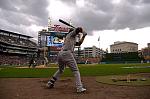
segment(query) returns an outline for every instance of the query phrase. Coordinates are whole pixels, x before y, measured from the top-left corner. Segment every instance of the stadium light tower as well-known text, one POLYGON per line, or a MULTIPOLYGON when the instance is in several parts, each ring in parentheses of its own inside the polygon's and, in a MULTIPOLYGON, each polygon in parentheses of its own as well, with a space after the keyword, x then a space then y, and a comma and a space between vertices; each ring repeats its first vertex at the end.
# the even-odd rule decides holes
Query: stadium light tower
POLYGON ((50 17, 48 17, 48 31, 51 29, 52 25, 52 23, 51 25, 52 21, 50 17))
MULTIPOLYGON (((43 51, 44 49, 43 53, 44 51, 44 61, 45 59, 44 63, 45 68, 46 67, 48 63, 47 53, 46 52, 48 49, 46 45, 46 42, 44 42, 44 46, 43 51)), ((48 18, 48 27, 47 31, 50 31, 52 26, 51 22, 51 18, 49 16, 48 18)))

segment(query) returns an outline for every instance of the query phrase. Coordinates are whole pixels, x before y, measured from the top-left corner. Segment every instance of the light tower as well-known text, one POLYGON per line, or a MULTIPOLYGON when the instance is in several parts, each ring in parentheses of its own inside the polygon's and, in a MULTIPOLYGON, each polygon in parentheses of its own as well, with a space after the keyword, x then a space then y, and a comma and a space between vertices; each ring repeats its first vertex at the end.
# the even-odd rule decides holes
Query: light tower
POLYGON ((52 21, 50 17, 48 17, 48 31, 50 31, 52 26, 52 23, 51 25, 52 21))
MULTIPOLYGON (((43 50, 44 54, 44 66, 47 66, 48 64, 48 60, 47 53, 48 49, 46 45, 46 42, 43 43, 45 43, 43 48, 44 52, 43 50)), ((51 19, 52 18, 48 17, 48 30, 46 31, 50 31, 52 26, 51 25, 51 19)))

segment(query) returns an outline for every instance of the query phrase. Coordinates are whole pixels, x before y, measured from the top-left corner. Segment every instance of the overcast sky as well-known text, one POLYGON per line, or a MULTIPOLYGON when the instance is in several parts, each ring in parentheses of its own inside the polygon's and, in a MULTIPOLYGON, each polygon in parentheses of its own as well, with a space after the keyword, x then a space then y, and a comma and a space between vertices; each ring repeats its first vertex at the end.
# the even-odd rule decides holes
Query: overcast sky
POLYGON ((71 21, 75 26, 82 26, 88 32, 88 36, 86 37, 85 41, 82 45, 82 47, 91 46, 95 45, 95 46, 99 47, 98 37, 100 36, 100 47, 104 49, 108 48, 109 49, 111 44, 112 44, 116 41, 123 41, 134 42, 139 44, 139 49, 146 47, 147 47, 147 43, 150 43, 150 10, 149 12, 150 6, 150 0, 0 0, 0 29, 3 29, 20 33, 32 36, 36 39, 37 39, 37 32, 48 25, 48 17, 51 17, 52 23, 53 24, 57 24, 59 19, 63 19, 67 21, 71 21))

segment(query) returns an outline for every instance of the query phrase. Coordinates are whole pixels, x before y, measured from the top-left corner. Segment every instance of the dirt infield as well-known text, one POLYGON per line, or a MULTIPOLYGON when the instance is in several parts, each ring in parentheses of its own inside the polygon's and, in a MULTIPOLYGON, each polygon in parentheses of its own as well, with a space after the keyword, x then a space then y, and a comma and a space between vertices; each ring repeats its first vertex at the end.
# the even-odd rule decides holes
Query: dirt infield
POLYGON ((80 94, 75 93, 74 78, 70 77, 67 77, 60 80, 56 83, 55 88, 51 89, 46 89, 44 86, 47 81, 48 78, 0 78, 0 99, 149 99, 150 95, 150 86, 134 87, 136 86, 124 86, 110 85, 99 83, 98 83, 95 81, 96 77, 82 77, 82 79, 86 88, 87 88, 87 92, 80 94))

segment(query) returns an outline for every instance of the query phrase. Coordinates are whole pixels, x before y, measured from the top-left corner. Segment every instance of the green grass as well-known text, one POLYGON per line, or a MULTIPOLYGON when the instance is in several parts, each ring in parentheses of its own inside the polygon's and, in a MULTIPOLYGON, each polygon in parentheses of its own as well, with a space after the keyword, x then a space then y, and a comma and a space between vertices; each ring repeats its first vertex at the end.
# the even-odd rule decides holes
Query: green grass
MULTIPOLYGON (((131 73, 142 73, 149 72, 150 74, 150 68, 122 68, 122 67, 139 66, 150 66, 150 64, 99 64, 95 65, 91 64, 89 65, 81 64, 83 65, 79 65, 79 69, 81 74, 81 76, 95 76, 112 75, 128 74, 131 73)), ((6 67, 2 66, 1 68, 0 66, 0 77, 3 78, 7 77, 14 78, 24 78, 28 77, 28 78, 32 77, 30 78, 45 77, 50 77, 54 74, 57 69, 55 68, 34 68, 36 69, 28 68, 18 68, 6 67)), ((73 76, 72 73, 69 68, 66 68, 66 69, 62 76, 73 76)))
POLYGON ((100 83, 109 84, 121 85, 136 86, 141 86, 150 85, 150 78, 149 77, 145 77, 138 75, 139 76, 132 74, 131 73, 130 78, 127 76, 129 75, 112 75, 102 76, 98 76, 96 77, 96 81, 100 83), (127 77, 130 79, 136 79, 136 81, 132 81, 132 80, 130 82, 128 81, 129 82, 125 81, 117 81, 118 79, 122 79, 127 80, 127 77), (147 80, 143 81, 140 79, 144 79, 143 78, 147 80), (113 81, 112 78, 115 79, 117 80, 115 81, 113 81))

